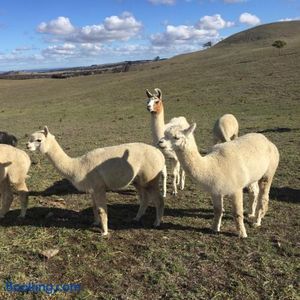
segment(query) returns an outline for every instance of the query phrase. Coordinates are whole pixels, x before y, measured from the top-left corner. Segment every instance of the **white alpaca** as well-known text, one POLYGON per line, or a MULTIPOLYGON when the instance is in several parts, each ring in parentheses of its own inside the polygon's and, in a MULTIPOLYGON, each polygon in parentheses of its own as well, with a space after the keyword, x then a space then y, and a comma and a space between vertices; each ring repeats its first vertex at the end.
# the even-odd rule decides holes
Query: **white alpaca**
POLYGON ((222 116, 215 122, 213 129, 213 134, 214 144, 216 144, 220 142, 226 142, 234 139, 238 137, 239 127, 238 121, 237 120, 234 115, 230 114, 226 114, 222 116))
POLYGON ((41 153, 45 154, 60 174, 72 182, 78 190, 90 193, 92 197, 95 225, 101 225, 104 235, 108 235, 108 225, 106 195, 106 190, 117 190, 132 184, 136 187, 140 198, 140 206, 137 214, 135 220, 139 220, 144 214, 150 201, 156 205, 156 218, 154 226, 159 226, 163 215, 164 203, 159 190, 159 180, 165 164, 165 160, 163 154, 155 147, 141 143, 124 144, 110 147, 100 148, 91 151, 80 157, 72 158, 65 153, 47 127, 45 125, 44 130, 33 133, 30 138, 27 144, 27 148, 32 151, 39 149, 41 153))
MULTIPOLYGON (((236 139, 238 137, 239 129, 239 125, 237 120, 234 115, 230 114, 225 114, 219 118, 215 123, 213 129, 213 136, 214 144, 226 142, 236 139)), ((255 212, 257 204, 257 200, 259 192, 258 182, 254 182, 248 186, 249 196, 249 211, 248 215, 251 219, 255 217, 255 212)))
POLYGON ((0 144, 0 192, 2 200, 2 207, 0 211, 0 218, 3 218, 10 208, 11 204, 13 200, 13 195, 11 187, 12 186, 15 188, 19 195, 20 200, 21 204, 21 212, 19 217, 25 217, 28 203, 28 189, 25 182, 31 163, 30 159, 27 154, 23 151, 12 146, 4 144, 0 144))
POLYGON ((220 231, 221 221, 223 209, 223 197, 227 195, 232 197, 232 205, 233 213, 237 229, 240 237, 247 237, 243 219, 243 188, 256 181, 259 181, 259 190, 258 205, 255 216, 255 226, 260 226, 262 217, 267 213, 269 198, 269 192, 272 180, 279 162, 279 153, 275 145, 268 140, 264 135, 256 133, 247 134, 235 140, 214 146, 211 153, 203 157, 199 153, 193 134, 197 124, 192 124, 187 130, 182 130, 174 127, 165 138, 161 139, 160 144, 162 148, 169 147, 169 143, 171 143, 182 166, 192 179, 212 195, 212 199, 214 210, 214 219, 212 229, 217 232, 220 231))
MULTIPOLYGON (((146 93, 148 97, 147 104, 147 108, 151 115, 151 128, 153 141, 153 145, 156 147, 159 141, 172 126, 178 126, 183 129, 189 128, 189 124, 185 117, 180 117, 172 118, 169 123, 165 124, 164 117, 164 109, 162 97, 162 93, 160 89, 156 88, 155 90, 156 94, 154 95, 147 90, 146 89, 146 93)), ((179 183, 181 191, 184 189, 185 181, 185 172, 182 168, 181 177, 180 174, 180 163, 178 159, 174 150, 170 148, 167 150, 163 150, 165 157, 169 159, 171 164, 171 168, 173 176, 173 194, 177 196, 177 186, 179 183)), ((163 175, 163 196, 166 197, 166 192, 167 172, 165 167, 163 175)))

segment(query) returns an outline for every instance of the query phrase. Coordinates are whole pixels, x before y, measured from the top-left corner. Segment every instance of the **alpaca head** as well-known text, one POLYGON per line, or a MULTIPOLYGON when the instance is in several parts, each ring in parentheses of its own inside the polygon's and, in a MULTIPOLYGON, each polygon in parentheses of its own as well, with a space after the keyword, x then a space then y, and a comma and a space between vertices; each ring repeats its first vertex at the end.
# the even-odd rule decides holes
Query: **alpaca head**
POLYGON ((175 151, 178 150, 183 150, 187 147, 186 146, 193 142, 194 145, 194 138, 193 133, 196 127, 196 123, 194 123, 186 129, 182 130, 179 126, 172 126, 169 130, 165 132, 165 136, 161 139, 160 140, 158 144, 161 149, 165 150, 169 150, 174 149, 175 151))
POLYGON ((45 126, 43 130, 39 131, 36 132, 31 135, 29 140, 26 145, 27 147, 30 151, 34 151, 38 150, 42 153, 44 154, 48 152, 49 146, 49 139, 51 139, 51 137, 55 137, 52 134, 51 135, 47 126, 45 126))
POLYGON ((147 97, 148 95, 147 103, 147 107, 148 111, 155 114, 155 113, 159 113, 161 112, 163 108, 162 97, 162 93, 160 89, 156 88, 155 90, 156 94, 155 95, 151 94, 147 89, 146 92, 147 97))

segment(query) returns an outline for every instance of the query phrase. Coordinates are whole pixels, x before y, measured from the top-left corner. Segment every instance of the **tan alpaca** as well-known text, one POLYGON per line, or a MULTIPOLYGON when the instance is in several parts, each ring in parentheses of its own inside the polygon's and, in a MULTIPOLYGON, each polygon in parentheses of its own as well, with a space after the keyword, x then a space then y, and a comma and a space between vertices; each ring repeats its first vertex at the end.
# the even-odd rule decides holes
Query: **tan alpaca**
MULTIPOLYGON (((215 123, 213 129, 213 136, 214 144, 226 142, 236 139, 238 137, 239 129, 239 125, 237 120, 234 115, 230 114, 225 114, 219 118, 215 123)), ((255 217, 255 212, 257 204, 257 200, 259 192, 258 182, 254 182, 248 186, 249 196, 249 210, 248 217, 253 218, 255 217)))
POLYGON ((268 140, 264 135, 256 133, 247 134, 232 141, 214 146, 211 153, 203 157, 199 153, 193 134, 197 124, 193 123, 188 129, 184 130, 175 127, 159 142, 162 148, 169 147, 169 143, 171 143, 182 166, 195 182, 212 195, 212 199, 214 210, 214 219, 212 227, 213 231, 220 231, 221 221, 223 209, 223 197, 227 195, 232 197, 232 205, 233 213, 238 233, 240 237, 247 237, 243 219, 243 188, 256 181, 259 183, 259 190, 258 205, 255 217, 255 226, 260 226, 262 217, 267 213, 269 198, 269 192, 272 180, 279 162, 279 153, 275 145, 268 140))
MULTIPOLYGON (((156 147, 159 141, 172 126, 180 126, 183 130, 189 127, 187 120, 183 117, 172 118, 169 123, 165 124, 164 117, 164 109, 162 97, 162 93, 160 89, 156 88, 155 91, 156 93, 154 95, 147 90, 146 89, 146 94, 148 97, 147 104, 147 108, 151 115, 151 128, 153 143, 156 147)), ((185 181, 185 173, 183 168, 180 177, 180 163, 173 149, 163 150, 165 157, 169 159, 171 164, 171 168, 173 176, 173 194, 177 196, 177 186, 179 183, 181 191, 184 189, 185 181)), ((165 167, 163 178, 163 194, 166 198, 166 192, 167 172, 165 167)))
POLYGON ((104 235, 108 235, 106 192, 108 190, 117 190, 132 184, 136 187, 140 198, 140 206, 135 220, 139 220, 144 214, 150 201, 156 205, 156 218, 154 226, 159 226, 163 215, 164 203, 159 190, 159 180, 165 164, 165 160, 163 154, 155 147, 141 143, 134 143, 96 149, 87 153, 81 157, 71 158, 65 153, 47 127, 45 126, 44 130, 33 133, 27 145, 28 149, 32 151, 39 149, 41 153, 45 154, 60 174, 72 182, 78 190, 90 193, 92 197, 95 225, 101 225, 104 235))
POLYGON ((11 204, 13 200, 12 186, 15 188, 19 195, 20 200, 21 204, 21 211, 19 217, 25 217, 28 203, 28 189, 25 182, 30 166, 31 162, 29 157, 25 152, 10 145, 0 144, 0 192, 2 200, 2 207, 0 211, 0 218, 3 218, 10 208, 11 204))

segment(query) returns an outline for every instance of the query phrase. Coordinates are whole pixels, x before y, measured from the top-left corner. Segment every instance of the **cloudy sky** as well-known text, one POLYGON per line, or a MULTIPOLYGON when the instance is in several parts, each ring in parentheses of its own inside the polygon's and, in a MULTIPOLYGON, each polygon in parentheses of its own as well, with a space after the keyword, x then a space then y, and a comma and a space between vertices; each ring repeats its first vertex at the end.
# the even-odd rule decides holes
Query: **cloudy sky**
POLYGON ((209 41, 216 42, 234 33, 262 24, 273 22, 300 19, 300 0, 83 0, 0 0, 0 71, 26 69, 62 67, 108 63, 126 60, 145 59, 151 59, 157 56, 164 57, 169 57, 182 53, 201 50, 203 44, 209 41))

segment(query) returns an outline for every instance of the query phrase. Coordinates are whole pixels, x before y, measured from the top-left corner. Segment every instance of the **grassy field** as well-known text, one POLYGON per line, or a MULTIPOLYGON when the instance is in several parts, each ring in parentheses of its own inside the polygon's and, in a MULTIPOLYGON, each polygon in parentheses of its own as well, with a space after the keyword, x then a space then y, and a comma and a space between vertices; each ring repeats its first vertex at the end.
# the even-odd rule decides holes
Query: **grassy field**
MULTIPOLYGON (((186 189, 174 197, 169 193, 166 199, 164 221, 159 231, 151 227, 156 212, 150 207, 140 226, 131 221, 138 209, 137 196, 133 186, 121 193, 108 193, 110 237, 103 239, 96 228, 90 226, 93 221, 90 196, 79 193, 63 180, 45 158, 37 153, 29 153, 33 162, 28 183, 31 192, 27 219, 18 221, 19 203, 15 200, 11 210, 0 224, 0 299, 297 299, 299 295, 299 275, 300 165, 300 21, 263 26, 233 37, 208 50, 176 57, 169 60, 136 67, 127 73, 107 74, 61 80, 47 79, 16 81, 0 81, 0 128, 16 135, 19 139, 19 147, 24 149, 29 135, 46 124, 69 155, 76 156, 98 147, 138 141, 151 143, 150 116, 146 109, 145 89, 161 88, 165 104, 166 121, 182 114, 191 122, 197 122, 196 139, 200 149, 208 149, 212 144, 211 132, 214 121, 224 113, 233 113, 239 121, 242 135, 248 132, 262 132, 278 146, 282 158, 272 186, 269 212, 259 229, 252 228, 246 219, 246 227, 249 238, 241 240, 236 236, 230 201, 225 201, 225 211, 220 234, 213 234, 210 230, 213 214, 210 197, 187 179, 186 189), (4 290, 6 279, 16 283, 81 283, 80 293, 58 293, 54 295, 26 293, 9 293, 4 290), (275 39, 284 39, 288 45, 280 53, 270 46, 275 39), (42 250, 56 248, 60 252, 49 260, 41 256, 42 250)), ((171 192, 171 181, 167 189, 171 192)))

